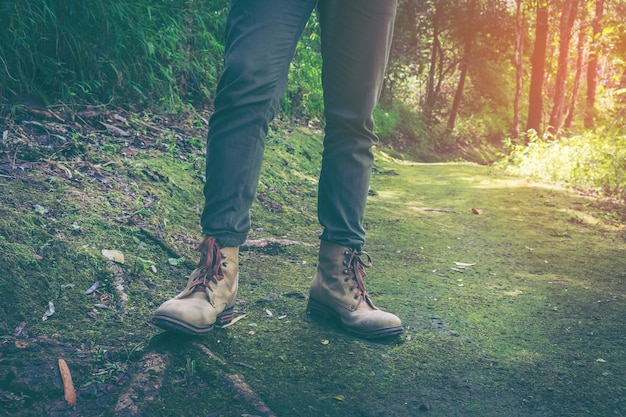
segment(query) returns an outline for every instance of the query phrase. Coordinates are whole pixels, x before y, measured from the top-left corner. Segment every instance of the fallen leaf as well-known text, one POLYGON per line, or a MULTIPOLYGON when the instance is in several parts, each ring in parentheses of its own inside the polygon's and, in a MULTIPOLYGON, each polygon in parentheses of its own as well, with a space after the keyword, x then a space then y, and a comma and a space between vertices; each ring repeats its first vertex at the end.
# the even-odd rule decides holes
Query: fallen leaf
POLYGON ((113 125, 107 123, 101 122, 100 122, 107 130, 113 134, 120 136, 130 136, 130 133, 113 125))
POLYGON ((29 347, 30 346, 29 342, 28 342, 24 340, 16 340, 15 343, 15 347, 19 349, 24 349, 29 347))
POLYGON ((139 151, 139 149, 132 147, 125 147, 120 150, 122 154, 123 154, 127 156, 132 156, 136 155, 139 151))
POLYGON ((73 383, 71 374, 66 362, 62 359, 59 359, 58 362, 60 372, 63 384, 65 398, 69 405, 74 406, 76 405, 76 401, 77 399, 75 389, 73 383))
POLYGON ((273 313, 268 309, 265 310, 265 311, 268 318, 272 318, 273 317, 273 313))
POLYGON ((55 313, 55 307, 52 301, 49 301, 48 305, 48 309, 43 315, 42 320, 45 321, 51 316, 55 313))
POLYGON ((457 262, 453 262, 459 267, 467 267, 476 265, 476 263, 469 263, 457 262))
POLYGON ((343 395, 335 395, 337 396, 333 396, 333 398, 339 401, 343 401, 345 400, 345 396, 343 395))
POLYGON ((483 214, 483 210, 475 208, 473 208, 471 209, 472 213, 479 215, 483 214))
POLYGON ((33 206, 35 213, 43 215, 48 213, 50 211, 44 207, 38 204, 36 204, 33 206))
POLYGON ((92 294, 100 285, 100 282, 98 281, 96 281, 92 286, 87 289, 84 293, 86 295, 92 294))
POLYGON ((173 266, 177 266, 185 259, 183 258, 168 258, 168 263, 173 266))
POLYGON ((27 322, 23 321, 16 327, 13 333, 13 336, 16 337, 20 335, 26 326, 27 322))
POLYGON ((106 257, 108 259, 113 261, 117 263, 124 264, 125 260, 124 258, 124 254, 120 251, 116 250, 111 250, 103 249, 102 251, 102 255, 106 257))
POLYGON ((324 345, 328 345, 329 344, 329 340, 325 339, 320 342, 324 345))
POLYGON ((248 314, 243 314, 243 315, 233 318, 230 323, 229 323, 220 327, 225 328, 232 326, 233 325, 240 320, 246 317, 247 315, 248 314))

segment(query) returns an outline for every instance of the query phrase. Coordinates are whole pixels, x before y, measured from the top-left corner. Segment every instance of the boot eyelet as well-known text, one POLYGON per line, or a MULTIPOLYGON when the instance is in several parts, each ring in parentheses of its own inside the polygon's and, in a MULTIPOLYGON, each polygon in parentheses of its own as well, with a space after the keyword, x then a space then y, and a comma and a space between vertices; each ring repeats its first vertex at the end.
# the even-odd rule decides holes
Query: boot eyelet
POLYGON ((222 267, 226 268, 228 266, 227 262, 224 262, 220 265, 222 265, 222 267))
POLYGON ((353 290, 352 286, 349 290, 351 293, 353 290))
POLYGON ((356 296, 352 297, 356 300, 358 299, 358 296, 354 295, 356 296))
POLYGON ((341 272, 346 275, 347 275, 349 271, 346 269, 345 269, 341 272))

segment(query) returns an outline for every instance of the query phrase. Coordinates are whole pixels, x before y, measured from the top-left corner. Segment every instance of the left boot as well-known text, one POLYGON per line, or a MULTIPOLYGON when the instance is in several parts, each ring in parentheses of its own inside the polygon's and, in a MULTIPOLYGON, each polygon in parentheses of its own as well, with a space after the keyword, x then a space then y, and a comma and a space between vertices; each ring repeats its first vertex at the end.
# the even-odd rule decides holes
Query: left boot
POLYGON ((152 322, 163 329, 177 333, 195 336, 203 336, 212 331, 216 325, 222 326, 231 322, 233 316, 238 286, 238 247, 220 247, 213 237, 207 237, 199 247, 201 259, 197 268, 191 273, 186 288, 175 297, 165 302, 155 311, 152 322))
POLYGON ((403 329, 401 320, 393 314, 378 309, 373 303, 365 288, 363 279, 366 275, 364 269, 371 267, 371 259, 367 253, 322 240, 319 255, 318 268, 311 285, 307 313, 317 317, 338 319, 346 331, 360 337, 368 339, 390 337, 402 333, 403 329))

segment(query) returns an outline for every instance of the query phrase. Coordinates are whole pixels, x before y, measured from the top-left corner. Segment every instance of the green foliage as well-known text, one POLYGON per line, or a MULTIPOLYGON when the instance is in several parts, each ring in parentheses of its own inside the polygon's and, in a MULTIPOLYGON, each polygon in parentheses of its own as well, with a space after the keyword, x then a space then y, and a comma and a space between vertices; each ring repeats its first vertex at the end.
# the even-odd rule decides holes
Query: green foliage
POLYGON ((100 102, 113 102, 117 104, 160 104, 168 108, 176 108, 183 101, 205 101, 209 99, 221 65, 222 42, 221 38, 228 1, 224 0, 175 2, 170 0, 145 0, 136 2, 89 0, 78 2, 57 2, 50 0, 25 1, 4 1, 0 8, 4 28, 0 41, 0 54, 4 68, 1 74, 0 93, 6 97, 28 93, 36 93, 48 101, 62 101, 68 103, 79 101, 100 102))
POLYGON ((290 67, 289 80, 286 93, 281 103, 281 111, 293 116, 298 115, 308 120, 320 121, 323 114, 323 94, 321 80, 322 61, 321 56, 321 42, 319 32, 319 23, 314 13, 307 24, 302 37, 297 46, 295 55, 290 67))
POLYGON ((408 153, 417 158, 421 158, 428 154, 432 153, 435 144, 430 140, 432 136, 427 133, 426 127, 419 113, 407 105, 395 101, 391 108, 378 107, 374 113, 375 127, 375 131, 384 146, 391 147, 399 151, 408 153))
POLYGON ((510 145, 510 155, 501 163, 509 172, 555 182, 565 183, 574 187, 598 192, 607 195, 616 195, 622 198, 626 197, 626 136, 615 132, 601 133, 588 133, 552 141, 545 141, 538 137, 534 132, 530 130, 528 145, 510 145))

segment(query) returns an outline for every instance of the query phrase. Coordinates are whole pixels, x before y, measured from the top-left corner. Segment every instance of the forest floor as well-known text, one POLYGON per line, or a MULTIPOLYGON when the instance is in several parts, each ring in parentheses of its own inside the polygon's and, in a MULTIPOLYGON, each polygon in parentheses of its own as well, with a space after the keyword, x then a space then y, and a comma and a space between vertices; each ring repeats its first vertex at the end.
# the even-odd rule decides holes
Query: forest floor
POLYGON ((199 242, 198 216, 202 206, 205 117, 160 116, 89 109, 74 115, 25 116, 1 121, 0 135, 0 416, 299 416, 303 417, 464 416, 622 416, 626 409, 626 240, 624 207, 620 202, 507 175, 491 167, 459 162, 427 164, 395 159, 378 149, 365 223, 369 237, 365 249, 374 261, 365 281, 376 304, 402 317, 405 330, 401 336, 384 342, 364 341, 346 334, 335 326, 310 320, 305 313, 309 284, 315 270, 319 229, 315 213, 316 180, 320 161, 321 133, 313 129, 276 127, 269 137, 250 238, 240 254, 241 277, 235 324, 200 339, 172 337, 150 323, 151 314, 161 303, 181 290, 198 257, 193 250, 199 242), (67 403, 57 360, 66 360, 78 398, 74 406, 67 403))

